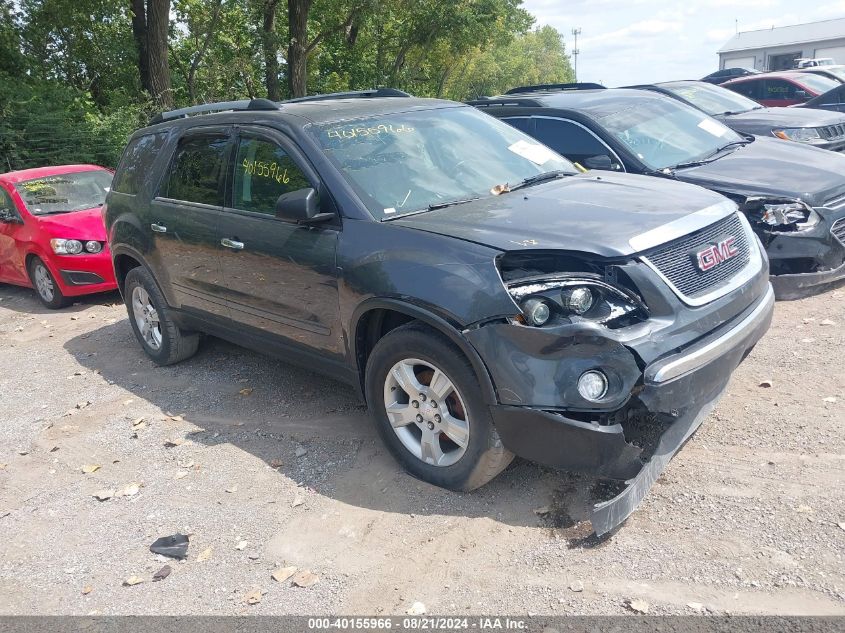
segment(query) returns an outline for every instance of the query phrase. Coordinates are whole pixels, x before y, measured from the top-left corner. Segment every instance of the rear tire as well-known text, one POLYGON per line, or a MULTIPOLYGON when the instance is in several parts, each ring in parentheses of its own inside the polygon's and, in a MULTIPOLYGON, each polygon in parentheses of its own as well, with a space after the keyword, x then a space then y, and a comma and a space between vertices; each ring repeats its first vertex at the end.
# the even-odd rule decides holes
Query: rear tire
POLYGON ((172 318, 168 305, 153 277, 145 268, 139 266, 130 270, 125 279, 124 298, 131 326, 145 353, 155 362, 160 365, 170 365, 183 361, 196 353, 199 343, 199 333, 184 333, 172 318))
POLYGON ((49 309, 61 309, 67 305, 68 299, 62 293, 54 277, 43 261, 38 257, 33 257, 29 263, 28 270, 31 282, 40 301, 49 309))
POLYGON ((377 342, 367 362, 365 384, 367 402, 378 431, 393 455, 407 471, 418 478, 438 486, 457 491, 469 491, 484 485, 506 468, 514 455, 505 449, 497 433, 471 364, 457 347, 433 329, 418 323, 409 323, 390 332, 377 342))

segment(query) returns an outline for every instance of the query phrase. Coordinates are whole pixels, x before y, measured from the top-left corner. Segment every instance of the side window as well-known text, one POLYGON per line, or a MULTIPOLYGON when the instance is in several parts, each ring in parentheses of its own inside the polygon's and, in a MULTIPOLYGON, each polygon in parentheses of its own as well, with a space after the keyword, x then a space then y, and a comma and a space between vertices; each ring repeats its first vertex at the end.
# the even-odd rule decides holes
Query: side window
POLYGON ((508 117, 506 118, 502 118, 502 122, 503 121, 523 132, 528 133, 530 126, 530 117, 508 117))
POLYGON ((165 131, 155 134, 144 135, 132 140, 125 149, 113 181, 112 189, 117 192, 134 195, 138 193, 144 178, 150 171, 154 159, 163 146, 167 135, 165 131))
POLYGON ((234 176, 232 204, 235 209, 271 215, 275 214, 276 200, 283 194, 312 186, 304 174, 282 147, 270 141, 245 137, 239 140, 234 163, 234 176))
POLYGON ((19 218, 19 215, 11 198, 5 190, 0 186, 0 221, 13 221, 19 218))
POLYGON ((225 152, 229 137, 216 135, 189 137, 181 141, 175 153, 170 172, 159 195, 172 199, 218 206, 222 206, 222 197, 219 184, 225 161, 225 152))
POLYGON ((771 100, 788 100, 795 99, 795 92, 796 88, 794 84, 784 80, 774 79, 765 80, 764 99, 771 100))
POLYGON ((759 100, 765 98, 761 92, 760 87, 763 82, 758 80, 746 81, 729 86, 732 90, 738 93, 754 100, 759 100))
POLYGON ((535 121, 535 135, 542 142, 571 160, 584 165, 587 158, 604 155, 613 160, 613 155, 607 146, 585 129, 573 123, 565 121, 538 117, 535 121))

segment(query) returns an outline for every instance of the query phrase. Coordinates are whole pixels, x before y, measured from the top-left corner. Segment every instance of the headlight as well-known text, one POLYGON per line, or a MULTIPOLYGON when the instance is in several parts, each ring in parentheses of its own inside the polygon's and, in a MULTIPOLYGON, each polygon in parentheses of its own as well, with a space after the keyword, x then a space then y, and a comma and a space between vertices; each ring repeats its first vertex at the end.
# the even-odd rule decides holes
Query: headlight
POLYGON ((640 299, 630 292, 607 283, 597 278, 579 275, 521 279, 508 284, 508 291, 523 313, 519 322, 538 327, 584 320, 591 321, 611 327, 618 327, 647 318, 647 309, 640 299))
POLYGON ((817 129, 813 128, 784 128, 786 129, 773 130, 773 134, 777 137, 782 139, 787 140, 805 143, 821 143, 823 141, 817 129))
POLYGON ((765 225, 773 230, 798 231, 809 230, 818 224, 820 217, 814 209, 802 201, 793 199, 771 199, 759 197, 748 198, 742 209, 754 220, 765 225))
POLYGON ((50 243, 54 253, 61 255, 73 255, 81 253, 83 250, 83 245, 81 241, 73 239, 60 239, 51 239, 50 243))
POLYGON ((99 253, 102 249, 102 243, 98 241, 94 240, 90 240, 85 243, 85 250, 89 253, 94 254, 99 253))
POLYGON ((88 240, 83 243, 81 240, 56 238, 49 240, 54 253, 61 255, 74 255, 83 253, 83 251, 91 254, 95 254, 101 252, 103 248, 102 242, 95 240, 88 240))

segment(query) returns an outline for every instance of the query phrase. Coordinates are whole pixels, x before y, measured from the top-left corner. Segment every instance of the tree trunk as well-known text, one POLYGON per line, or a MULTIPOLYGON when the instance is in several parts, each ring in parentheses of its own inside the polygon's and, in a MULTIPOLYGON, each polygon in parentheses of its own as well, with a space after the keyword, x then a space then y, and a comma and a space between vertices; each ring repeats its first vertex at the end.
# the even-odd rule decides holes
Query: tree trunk
POLYGON ((288 0, 288 11, 290 40, 288 50, 288 80, 290 93, 293 98, 307 96, 307 22, 312 0, 288 0))
POLYGON ((130 0, 131 4, 130 9, 132 17, 132 29, 138 56, 138 67, 139 71, 141 88, 148 93, 152 93, 150 82, 148 49, 147 42, 147 25, 145 4, 144 0, 130 0))
POLYGON ((263 11, 262 42, 265 65, 265 80, 268 100, 279 101, 281 97, 279 77, 278 44, 278 38, 275 31, 276 12, 279 0, 265 0, 263 11))
POLYGON ((173 99, 168 54, 168 36, 170 5, 170 0, 147 0, 147 38, 149 65, 150 89, 151 96, 162 108, 173 108, 173 99))

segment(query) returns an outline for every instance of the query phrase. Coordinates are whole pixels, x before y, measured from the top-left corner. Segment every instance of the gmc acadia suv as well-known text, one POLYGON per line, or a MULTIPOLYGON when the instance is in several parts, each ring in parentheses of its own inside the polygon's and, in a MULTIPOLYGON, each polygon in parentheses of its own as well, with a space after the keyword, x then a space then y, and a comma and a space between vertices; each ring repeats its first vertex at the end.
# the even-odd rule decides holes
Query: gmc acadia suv
POLYGON ((163 365, 191 357, 203 331, 322 371, 359 388, 390 451, 413 475, 448 489, 471 490, 491 480, 517 455, 550 465, 628 482, 624 492, 595 508, 592 527, 602 535, 629 516, 666 464, 712 409, 733 371, 770 325, 773 303, 766 256, 734 202, 695 186, 623 174, 578 172, 573 164, 523 133, 469 106, 382 89, 277 103, 261 99, 194 107, 161 115, 130 139, 108 198, 105 218, 117 277, 135 334, 148 357, 163 365))

